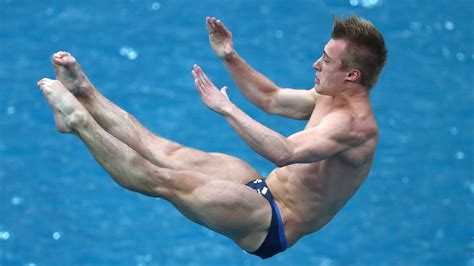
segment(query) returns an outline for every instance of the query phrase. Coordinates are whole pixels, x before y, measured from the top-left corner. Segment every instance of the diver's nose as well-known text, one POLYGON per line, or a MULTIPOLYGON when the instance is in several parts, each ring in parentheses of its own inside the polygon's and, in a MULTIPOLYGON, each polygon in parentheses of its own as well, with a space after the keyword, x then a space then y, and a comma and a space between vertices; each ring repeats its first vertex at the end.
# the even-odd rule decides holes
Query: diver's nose
POLYGON ((317 59, 313 64, 314 65, 312 65, 315 70, 320 71, 320 67, 321 57, 317 59))

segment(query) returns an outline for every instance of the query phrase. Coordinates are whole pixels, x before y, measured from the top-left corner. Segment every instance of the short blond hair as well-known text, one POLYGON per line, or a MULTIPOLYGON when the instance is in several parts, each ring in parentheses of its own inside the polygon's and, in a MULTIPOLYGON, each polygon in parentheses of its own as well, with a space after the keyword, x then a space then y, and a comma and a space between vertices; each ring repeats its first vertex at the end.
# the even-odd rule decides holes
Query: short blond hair
POLYGON ((354 16, 351 16, 344 19, 340 19, 334 16, 333 30, 331 35, 332 39, 346 41, 347 45, 343 53, 342 67, 346 69, 358 68, 361 72, 361 84, 370 89, 376 84, 387 59, 387 52, 384 40, 382 35, 371 22, 362 18, 354 16))

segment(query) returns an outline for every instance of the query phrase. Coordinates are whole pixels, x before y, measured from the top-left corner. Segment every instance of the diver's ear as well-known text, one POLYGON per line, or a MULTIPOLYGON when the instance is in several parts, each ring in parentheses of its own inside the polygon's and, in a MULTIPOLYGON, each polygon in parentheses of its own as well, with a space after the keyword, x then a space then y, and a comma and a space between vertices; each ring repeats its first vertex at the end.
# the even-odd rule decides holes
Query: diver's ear
POLYGON ((356 69, 353 69, 347 74, 346 79, 348 81, 355 82, 360 80, 361 78, 361 71, 359 69, 355 68, 356 69))

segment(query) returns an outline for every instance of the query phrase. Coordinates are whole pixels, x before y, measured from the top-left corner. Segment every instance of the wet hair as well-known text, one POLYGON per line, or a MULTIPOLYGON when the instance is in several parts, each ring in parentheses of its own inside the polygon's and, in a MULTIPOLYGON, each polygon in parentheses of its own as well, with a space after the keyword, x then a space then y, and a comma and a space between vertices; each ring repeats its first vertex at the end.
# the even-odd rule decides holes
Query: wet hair
POLYGON ((362 18, 354 16, 351 16, 344 19, 334 18, 333 28, 331 36, 333 40, 342 40, 346 41, 347 45, 342 55, 342 67, 346 69, 358 68, 361 72, 361 84, 370 89, 375 85, 384 66, 387 58, 387 52, 382 34, 379 32, 371 22, 362 18))

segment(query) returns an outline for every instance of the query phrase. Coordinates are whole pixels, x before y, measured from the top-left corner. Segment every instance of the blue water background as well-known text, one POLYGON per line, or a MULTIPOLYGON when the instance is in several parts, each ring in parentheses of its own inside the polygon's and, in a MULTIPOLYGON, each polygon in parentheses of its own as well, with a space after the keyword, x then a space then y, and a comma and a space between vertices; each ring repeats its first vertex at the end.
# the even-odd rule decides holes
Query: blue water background
POLYGON ((306 1, 300 0, 153 1, 43 0, 0 0, 0 265, 326 265, 474 265, 473 89, 474 37, 474 2, 466 0, 443 1, 347 0, 306 1), (304 123, 266 115, 243 98, 209 46, 205 26, 205 16, 221 18, 233 32, 235 47, 248 62, 282 87, 311 88, 315 73, 311 66, 329 37, 333 15, 361 15, 373 21, 384 34, 389 52, 388 64, 371 97, 380 129, 380 141, 373 170, 364 185, 332 222, 319 232, 305 237, 289 250, 267 261, 245 254, 229 240, 186 220, 167 202, 129 192, 116 185, 94 160, 85 147, 75 136, 57 134, 49 107, 35 84, 42 77, 55 77, 49 61, 53 53, 61 49, 73 53, 96 86, 109 98, 134 115, 155 133, 183 144, 208 151, 224 152, 244 159, 265 175, 275 167, 248 149, 223 118, 207 109, 201 102, 195 90, 190 72, 194 63, 199 63, 218 86, 228 85, 231 99, 257 120, 285 135, 302 129, 304 123))

